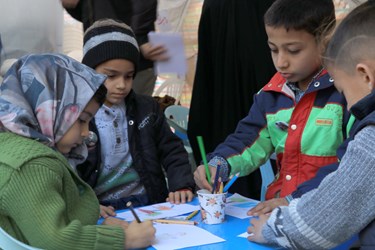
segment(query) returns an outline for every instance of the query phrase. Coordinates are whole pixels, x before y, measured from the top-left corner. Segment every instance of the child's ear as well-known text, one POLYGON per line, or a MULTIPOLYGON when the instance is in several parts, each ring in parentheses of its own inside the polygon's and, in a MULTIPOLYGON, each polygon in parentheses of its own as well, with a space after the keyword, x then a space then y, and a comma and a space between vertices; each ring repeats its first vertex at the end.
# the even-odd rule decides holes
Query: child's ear
POLYGON ((374 66, 366 62, 361 62, 363 63, 358 63, 356 66, 356 71, 358 74, 360 78, 362 83, 367 84, 371 92, 375 87, 375 68, 371 67, 374 66))

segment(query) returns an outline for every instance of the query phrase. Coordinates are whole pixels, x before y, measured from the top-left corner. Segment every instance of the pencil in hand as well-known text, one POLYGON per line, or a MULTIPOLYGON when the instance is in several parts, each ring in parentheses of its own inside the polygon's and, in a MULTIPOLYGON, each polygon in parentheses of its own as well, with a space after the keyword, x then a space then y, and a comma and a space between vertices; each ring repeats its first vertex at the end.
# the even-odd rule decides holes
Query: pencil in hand
POLYGON ((141 223, 141 221, 137 214, 136 213, 133 207, 131 202, 129 202, 131 201, 127 202, 126 206, 128 207, 138 223, 141 223))

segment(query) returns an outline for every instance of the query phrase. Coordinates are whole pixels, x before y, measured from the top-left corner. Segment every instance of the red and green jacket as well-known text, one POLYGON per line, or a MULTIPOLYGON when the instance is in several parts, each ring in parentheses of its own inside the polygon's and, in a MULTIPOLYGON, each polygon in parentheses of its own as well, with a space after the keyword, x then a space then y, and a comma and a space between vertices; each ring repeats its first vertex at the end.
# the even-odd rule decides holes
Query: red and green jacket
POLYGON ((254 97, 254 102, 248 115, 239 122, 235 132, 227 137, 207 158, 211 159, 216 156, 225 159, 229 165, 230 174, 235 174, 239 172, 241 177, 247 175, 259 167, 267 161, 272 153, 276 152, 277 172, 275 180, 268 187, 266 198, 283 197, 293 192, 298 185, 314 177, 319 168, 337 161, 336 150, 346 137, 346 128, 350 115, 346 108, 345 98, 335 89, 332 79, 325 69, 310 85, 298 103, 296 103, 294 92, 287 86, 286 80, 277 72, 269 83, 254 97))

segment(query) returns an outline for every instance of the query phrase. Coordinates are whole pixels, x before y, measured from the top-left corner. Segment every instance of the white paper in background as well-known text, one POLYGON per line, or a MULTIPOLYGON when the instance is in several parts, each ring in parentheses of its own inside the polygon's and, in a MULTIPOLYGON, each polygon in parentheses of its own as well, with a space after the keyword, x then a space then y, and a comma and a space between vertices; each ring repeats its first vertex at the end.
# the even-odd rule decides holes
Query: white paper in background
POLYGON ((156 25, 156 30, 163 32, 180 32, 182 24, 186 15, 187 10, 191 0, 159 0, 158 3, 157 19, 155 23, 156 25))
POLYGON ((184 76, 187 72, 187 65, 183 40, 181 33, 162 33, 150 32, 148 35, 149 41, 153 46, 162 45, 167 49, 167 54, 169 57, 169 59, 165 61, 155 61, 155 68, 156 74, 162 74, 175 73, 179 76, 184 76))
POLYGON ((154 226, 156 229, 156 243, 152 245, 155 249, 162 250, 166 250, 179 249, 188 247, 199 246, 203 245, 216 243, 220 242, 224 242, 225 240, 199 227, 191 225, 165 224, 155 223, 154 226))
MULTIPOLYGON (((164 202, 166 203, 161 203, 143 207, 138 208, 134 208, 135 211, 140 219, 141 220, 151 220, 169 217, 173 217, 193 212, 200 209, 199 205, 181 204, 172 204, 168 202, 164 202)), ((125 212, 118 213, 116 217, 118 217, 127 221, 133 221, 134 217, 130 210, 125 212)))
POLYGON ((247 213, 249 209, 255 206, 259 203, 259 201, 245 197, 239 194, 236 193, 229 197, 228 197, 226 201, 225 214, 228 215, 242 219, 252 217, 247 215, 247 213))
POLYGON ((237 237, 248 238, 246 237, 251 236, 254 234, 252 233, 250 234, 246 232, 243 233, 237 236, 237 237))

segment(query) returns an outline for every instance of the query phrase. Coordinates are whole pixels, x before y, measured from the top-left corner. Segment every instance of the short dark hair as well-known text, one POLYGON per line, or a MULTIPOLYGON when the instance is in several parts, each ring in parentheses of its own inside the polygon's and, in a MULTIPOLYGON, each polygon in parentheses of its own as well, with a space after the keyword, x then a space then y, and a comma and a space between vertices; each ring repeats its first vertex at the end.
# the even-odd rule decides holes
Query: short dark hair
POLYGON ((264 16, 264 22, 266 26, 278 28, 282 27, 288 30, 292 29, 297 30, 303 30, 311 34, 316 38, 321 39, 321 35, 335 26, 335 8, 332 0, 276 0, 267 11, 264 16))

